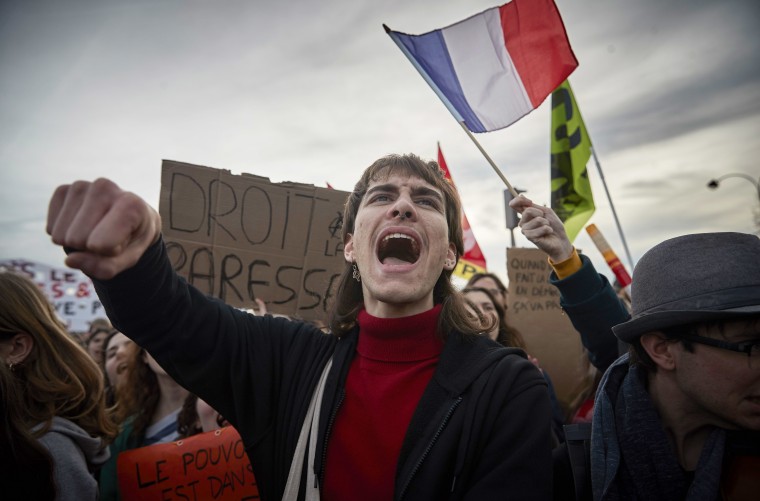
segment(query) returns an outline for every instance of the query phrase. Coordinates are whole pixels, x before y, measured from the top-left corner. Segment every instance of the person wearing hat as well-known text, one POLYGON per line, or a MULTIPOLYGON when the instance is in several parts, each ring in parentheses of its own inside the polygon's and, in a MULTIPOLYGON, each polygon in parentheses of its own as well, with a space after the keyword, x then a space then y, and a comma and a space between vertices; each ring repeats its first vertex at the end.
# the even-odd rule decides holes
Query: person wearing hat
MULTIPOLYGON (((591 438, 591 477, 594 499, 752 499, 760 490, 760 368, 760 239, 753 235, 727 232, 685 235, 667 240, 650 249, 635 266, 632 287, 632 317, 618 311, 605 285, 602 291, 586 278, 586 302, 582 297, 582 283, 576 279, 594 269, 589 260, 575 252, 556 213, 521 196, 509 204, 523 216, 520 225, 525 236, 547 253, 555 270, 552 277, 564 299, 568 281, 573 281, 574 306, 583 305, 589 315, 583 322, 593 322, 590 315, 593 308, 599 308, 598 333, 610 327, 616 337, 630 345, 629 351, 612 364, 604 374, 596 397, 591 438)), ((573 308, 566 310, 575 324, 573 308)))

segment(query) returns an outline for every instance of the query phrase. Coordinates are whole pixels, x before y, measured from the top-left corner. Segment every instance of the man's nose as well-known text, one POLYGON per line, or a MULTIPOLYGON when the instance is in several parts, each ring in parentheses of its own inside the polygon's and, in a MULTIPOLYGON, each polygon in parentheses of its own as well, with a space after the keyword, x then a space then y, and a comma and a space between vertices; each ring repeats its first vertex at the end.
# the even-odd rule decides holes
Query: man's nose
POLYGON ((400 220, 409 219, 416 219, 416 211, 413 203, 406 196, 400 196, 393 205, 392 209, 391 214, 393 218, 399 218, 400 220))

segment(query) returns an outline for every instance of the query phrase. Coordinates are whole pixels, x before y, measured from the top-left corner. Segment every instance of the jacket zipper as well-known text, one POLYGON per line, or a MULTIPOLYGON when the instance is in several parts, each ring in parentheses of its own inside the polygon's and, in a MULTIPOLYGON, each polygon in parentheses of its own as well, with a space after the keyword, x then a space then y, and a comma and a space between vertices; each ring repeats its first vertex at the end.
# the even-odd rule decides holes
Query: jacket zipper
POLYGON ((417 463, 411 473, 399 496, 399 501, 403 499, 408 488, 413 478, 430 452, 432 448, 441 434, 447 423, 454 411, 462 401, 463 397, 459 396, 451 406, 433 437, 417 463))
MULTIPOLYGON (((345 389, 341 388, 338 402, 330 416, 327 427, 325 436, 323 441, 323 445, 321 469, 319 476, 319 484, 323 486, 324 481, 326 466, 327 447, 332 428, 338 411, 341 406, 345 396, 345 389)), ((317 477, 315 477, 315 485, 317 481, 317 477)))

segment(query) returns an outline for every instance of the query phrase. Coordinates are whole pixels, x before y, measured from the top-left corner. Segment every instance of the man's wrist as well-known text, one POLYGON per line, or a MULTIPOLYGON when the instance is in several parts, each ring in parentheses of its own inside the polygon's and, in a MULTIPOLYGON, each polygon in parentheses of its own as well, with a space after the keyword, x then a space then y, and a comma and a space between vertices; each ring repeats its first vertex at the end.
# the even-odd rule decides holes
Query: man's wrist
POLYGON ((569 257, 561 261, 555 263, 550 257, 548 260, 550 265, 551 265, 559 279, 565 278, 575 273, 582 267, 582 263, 576 249, 573 247, 569 257))

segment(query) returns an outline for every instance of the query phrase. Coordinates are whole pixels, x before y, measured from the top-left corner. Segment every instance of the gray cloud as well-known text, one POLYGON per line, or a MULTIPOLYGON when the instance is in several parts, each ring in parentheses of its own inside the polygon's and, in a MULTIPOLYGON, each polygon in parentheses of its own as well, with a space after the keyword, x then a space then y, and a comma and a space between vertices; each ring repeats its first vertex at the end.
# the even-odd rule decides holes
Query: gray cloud
MULTIPOLYGON (((384 33, 380 23, 415 34, 449 24, 494 5, 488 2, 314 2, 178 1, 15 0, 0 3, 0 215, 4 236, 0 256, 31 258, 58 265, 62 259, 42 231, 48 196, 57 184, 107 175, 155 205, 158 195, 162 157, 290 180, 350 189, 362 168, 384 153, 412 151, 433 158, 440 139, 475 233, 496 273, 504 274, 504 247, 508 241, 500 182, 435 96, 384 33)), ((670 1, 604 2, 557 0, 581 66, 570 78, 635 257, 661 239, 692 231, 752 231, 750 187, 727 184, 714 193, 703 187, 709 178, 734 169, 758 176, 760 105, 760 37, 756 36, 760 7, 756 1, 670 1)), ((546 104, 510 128, 478 137, 512 182, 542 203, 549 201, 548 108, 546 104)), ((622 250, 593 161, 589 166, 598 209, 593 219, 622 256, 622 250)), ((594 255, 592 244, 581 234, 577 243, 594 255)))

